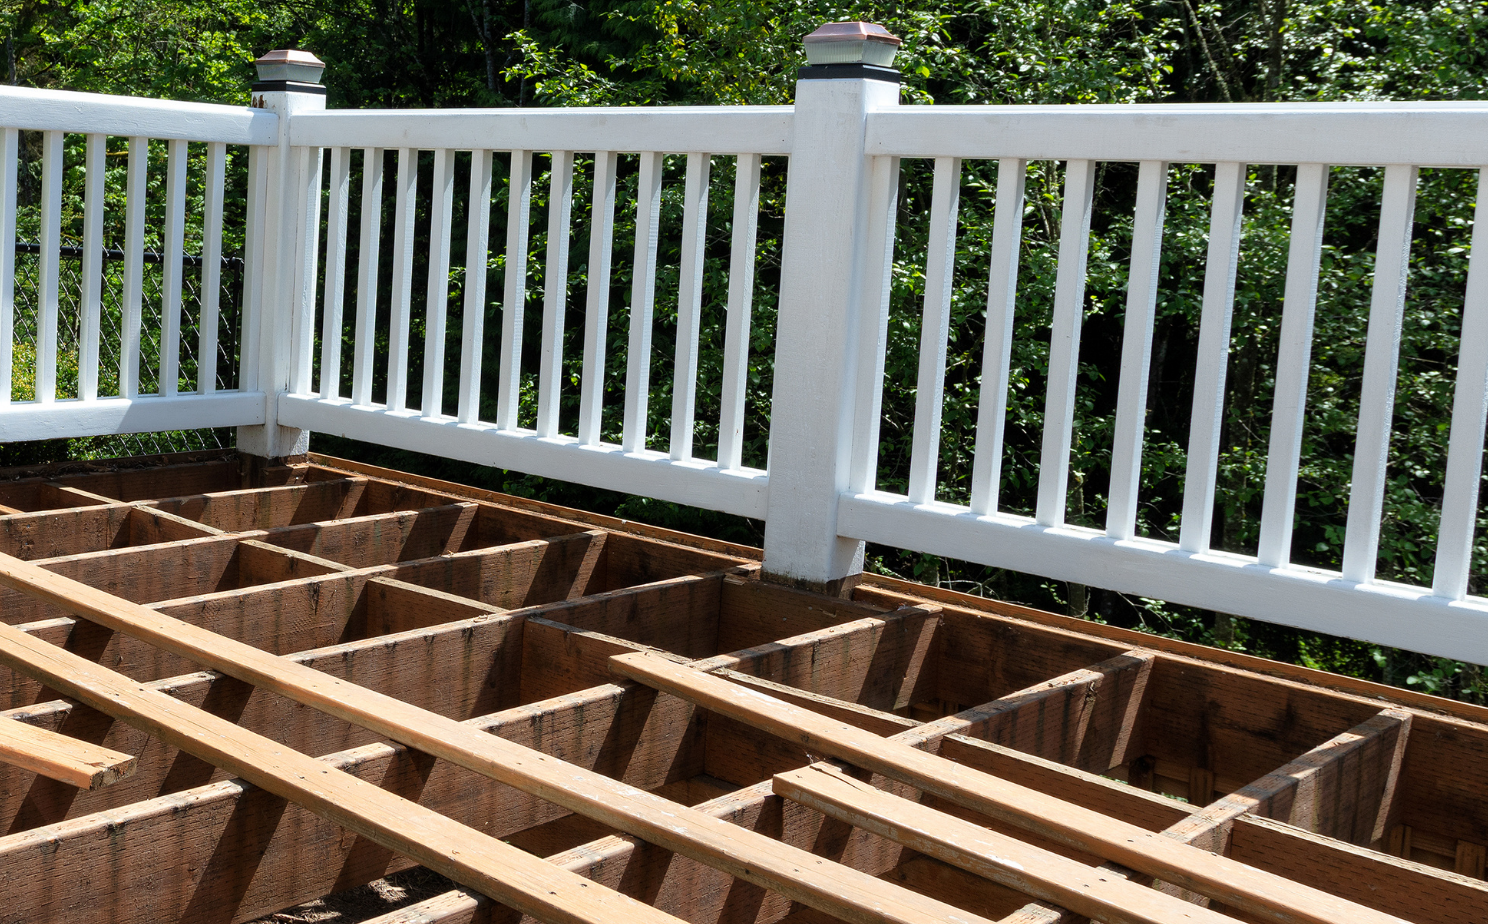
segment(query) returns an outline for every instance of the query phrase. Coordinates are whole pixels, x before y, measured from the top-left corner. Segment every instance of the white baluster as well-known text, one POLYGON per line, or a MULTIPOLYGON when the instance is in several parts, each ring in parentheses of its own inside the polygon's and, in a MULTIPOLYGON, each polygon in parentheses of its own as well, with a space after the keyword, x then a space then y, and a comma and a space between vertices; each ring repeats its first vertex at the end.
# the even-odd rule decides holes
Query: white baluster
POLYGON ((14 262, 19 134, 17 128, 0 128, 0 405, 7 405, 11 402, 12 388, 15 308, 14 299, 14 262))
POLYGON ((702 287, 706 240, 707 206, 711 156, 704 153, 688 153, 685 185, 684 212, 675 352, 670 453, 672 460, 692 459, 702 287))
POLYGON ((106 136, 94 133, 87 136, 85 155, 85 188, 84 233, 80 313, 79 374, 79 397, 85 400, 97 399, 103 255, 103 222, 105 207, 105 172, 106 136))
POLYGON ((516 429, 518 425, 518 408, 520 392, 521 358, 526 294, 526 271, 529 231, 532 170, 532 151, 514 151, 511 156, 508 193, 509 197, 508 209, 501 354, 498 391, 497 425, 502 429, 516 429))
POLYGON ((328 189, 327 239, 322 322, 319 393, 322 398, 340 398, 341 362, 346 262, 346 249, 350 180, 350 148, 336 147, 331 149, 328 189))
POLYGON ((363 163, 355 334, 353 364, 353 383, 352 400, 355 405, 366 406, 372 404, 373 365, 375 346, 375 334, 384 168, 384 153, 381 148, 364 149, 363 163))
POLYGON ((572 151, 553 152, 550 168, 550 191, 548 217, 548 233, 544 279, 544 309, 538 391, 537 433, 541 436, 554 436, 558 434, 562 376, 563 352, 572 203, 574 155, 572 151))
POLYGON ((431 195, 432 199, 426 309, 426 328, 423 391, 421 406, 422 416, 433 419, 442 415, 450 253, 452 226, 454 157, 452 150, 441 148, 435 152, 431 195))
POLYGON ((721 396, 718 465, 723 470, 737 469, 741 465, 750 340, 753 286, 756 255, 761 159, 759 155, 745 154, 737 157, 736 170, 723 376, 721 386, 721 396))
POLYGON ((1140 164, 1130 266, 1106 527, 1107 536, 1121 541, 1134 535, 1141 470, 1152 341, 1166 195, 1168 164, 1149 160, 1140 164))
POLYGON ((599 445, 601 436, 604 388, 606 376, 606 353, 615 206, 617 155, 613 152, 596 152, 591 215, 591 231, 586 298, 586 316, 578 436, 583 445, 599 445))
POLYGON ((492 186, 492 151, 476 150, 472 154, 465 268, 466 273, 462 325, 462 343, 458 418, 463 423, 477 422, 480 409, 480 384, 483 345, 492 186))
POLYGON ((650 359, 663 157, 659 152, 642 152, 640 158, 636 212, 636 232, 634 253, 623 436, 623 447, 628 453, 645 450, 648 425, 650 359))
POLYGON ((58 344, 59 280, 61 201, 63 174, 63 132, 50 131, 43 134, 42 166, 42 193, 40 205, 40 250, 38 276, 38 311, 35 350, 35 399, 43 403, 55 401, 58 344))
POLYGON ((1216 167, 1198 346, 1179 546, 1186 551, 1198 553, 1209 550, 1218 470, 1219 446, 1223 430, 1223 412, 1233 304, 1245 193, 1246 165, 1227 161, 1216 167))
POLYGON ((1260 563, 1278 568, 1289 563, 1301 442, 1305 423, 1305 409, 1329 171, 1326 165, 1304 164, 1298 167, 1274 398, 1258 557, 1260 563))
POLYGON ((158 394, 175 396, 179 389, 179 363, 181 328, 183 260, 187 160, 187 142, 179 139, 167 141, 168 159, 166 185, 166 217, 164 239, 164 261, 162 265, 161 327, 158 362, 158 394))
POLYGON ((138 394, 141 335, 141 312, 143 277, 143 255, 148 138, 131 136, 129 142, 126 187, 125 254, 122 278, 124 302, 121 325, 119 363, 119 394, 131 399, 138 394))
POLYGON ((399 150, 396 189, 391 298, 390 351, 388 368, 387 403, 390 411, 400 411, 406 408, 408 356, 411 316, 411 294, 415 212, 417 193, 417 173, 418 149, 404 148, 399 150))
POLYGON ((217 388, 218 342, 221 282, 223 205, 226 165, 226 144, 208 143, 203 208, 203 237, 201 283, 201 313, 198 332, 197 391, 202 394, 214 393, 217 388))
POLYGON ((998 505, 1012 339, 1016 300, 1017 280, 1027 162, 1021 159, 1002 159, 999 164, 987 301, 987 310, 972 485, 971 510, 980 515, 995 513, 998 505))
POLYGON ((1477 527, 1485 427, 1488 423, 1488 171, 1480 171, 1467 282, 1463 305, 1458 365, 1433 582, 1434 595, 1458 601, 1466 596, 1472 564, 1473 545, 1477 527))
POLYGON ((1054 300, 1036 518, 1042 526, 1058 526, 1065 522, 1069 465, 1090 226, 1094 189, 1095 161, 1073 160, 1067 163, 1064 202, 1054 300))
POLYGON ((928 235, 928 250, 923 301, 913 441, 907 496, 914 504, 926 504, 934 501, 940 448, 943 395, 953 278, 961 164, 959 158, 941 157, 935 160, 933 190, 928 235))

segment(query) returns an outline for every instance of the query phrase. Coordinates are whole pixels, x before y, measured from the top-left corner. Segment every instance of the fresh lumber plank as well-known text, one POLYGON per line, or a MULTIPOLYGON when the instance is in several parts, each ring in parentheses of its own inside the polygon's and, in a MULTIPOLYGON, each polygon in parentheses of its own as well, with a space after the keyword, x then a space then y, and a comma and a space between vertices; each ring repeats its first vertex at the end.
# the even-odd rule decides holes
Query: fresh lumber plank
POLYGON ((1217 924, 1230 919, 1175 898, 1121 879, 1104 877, 1096 869, 907 799, 881 791, 828 764, 820 763, 774 776, 773 792, 838 820, 879 834, 920 852, 1019 891, 1058 904, 1090 917, 1116 924, 1217 924))
MULTIPOLYGON (((611 609, 626 594, 639 598, 638 609, 658 609, 668 600, 686 602, 690 597, 674 582, 608 593, 603 600, 567 602, 506 614, 477 602, 358 572, 312 579, 329 583, 277 585, 329 603, 333 611, 365 606, 376 620, 382 607, 413 608, 436 625, 314 648, 287 656, 298 662, 459 720, 518 705, 525 675, 593 671, 572 659, 593 660, 586 643, 534 653, 549 660, 540 663, 524 660, 525 617, 557 614, 585 621, 584 609, 611 609)), ((211 768, 184 766, 176 750, 142 737, 122 722, 98 731, 102 743, 140 756, 140 770, 134 778, 102 792, 74 799, 69 792, 38 792, 0 768, 0 831, 48 823, 89 811, 116 808, 127 801, 204 782, 211 768)), ((313 755, 356 746, 375 737, 359 727, 225 677, 196 673, 160 681, 152 686, 313 755)), ((63 619, 21 627, 55 644, 68 644, 73 633, 101 633, 106 640, 101 663, 144 666, 149 662, 190 663, 179 656, 83 620, 63 619)), ((255 604, 242 608, 232 592, 181 604, 187 618, 210 617, 220 629, 244 621, 267 633, 276 621, 286 633, 294 631, 298 609, 276 610, 271 592, 247 591, 255 604)), ((88 717, 63 718, 71 708, 57 701, 23 709, 28 721, 47 721, 52 729, 72 733, 70 722, 83 722, 78 737, 93 733, 88 717)), ((16 705, 34 702, 42 686, 26 677, 16 705)), ((676 758, 694 774, 703 772, 701 733, 694 758, 676 758)), ((550 698, 556 690, 535 685, 529 692, 550 698)), ((597 722, 605 713, 592 704, 587 708, 597 722)), ((619 688, 606 683, 606 696, 617 696, 619 688)), ((175 613, 173 604, 159 604, 168 615, 175 613)), ((333 643, 338 634, 329 626, 325 633, 333 643)), ((559 626, 556 635, 580 630, 559 626)), ((0 676, 16 676, 0 666, 0 676)))
MULTIPOLYGON (((117 631, 125 631, 243 681, 271 691, 535 795, 823 911, 857 922, 941 920, 956 910, 918 898, 900 888, 795 848, 532 750, 470 729, 461 723, 214 634, 12 558, 0 556, 0 582, 17 587, 117 631)), ((31 645, 44 645, 16 631, 12 634, 31 645)))
POLYGON ((16 670, 25 671, 96 709, 137 724, 157 736, 276 795, 299 804, 357 834, 546 922, 603 924, 614 922, 672 922, 676 919, 628 897, 583 880, 503 842, 219 718, 137 684, 120 675, 5 626, 0 626, 0 658, 16 670))
POLYGON ((134 756, 26 724, 12 719, 0 719, 0 762, 8 763, 78 788, 92 790, 106 786, 132 774, 137 766, 134 756))
POLYGON ((1109 817, 841 723, 659 657, 640 653, 615 657, 610 663, 618 674, 691 701, 701 707, 794 740, 812 750, 910 784, 936 796, 1074 848, 1141 871, 1273 921, 1330 924, 1338 920, 1383 923, 1396 918, 1160 836, 1124 821, 1109 817))
MULTIPOLYGON (((0 838, 0 869, 31 885, 0 913, 3 924, 26 924, 38 920, 65 920, 72 924, 156 924, 161 921, 238 923, 406 868, 412 862, 344 832, 334 824, 241 781, 224 779, 154 798, 158 785, 113 809, 0 838)), ((644 789, 655 789, 695 776, 702 767, 688 704, 644 689, 605 688, 469 720, 473 728, 521 743, 644 789)), ((504 838, 568 815, 566 809, 398 745, 380 742, 328 755, 325 762, 495 837, 504 838)), ((134 783, 130 780, 85 797, 97 796, 134 783)), ((804 834, 795 842, 810 846, 813 837, 804 834)), ((99 714, 80 704, 73 712, 99 714)))

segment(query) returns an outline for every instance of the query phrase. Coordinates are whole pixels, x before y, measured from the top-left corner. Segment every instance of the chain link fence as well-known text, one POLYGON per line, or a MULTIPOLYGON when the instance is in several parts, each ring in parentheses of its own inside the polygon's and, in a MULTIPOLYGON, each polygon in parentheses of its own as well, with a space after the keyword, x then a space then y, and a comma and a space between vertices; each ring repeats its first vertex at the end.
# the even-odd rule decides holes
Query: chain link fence
MULTIPOLYGON (((217 354, 206 364, 198 357, 202 316, 203 259, 189 254, 183 257, 179 389, 196 391, 200 375, 212 375, 218 389, 238 388, 238 363, 244 264, 240 257, 222 257, 218 315, 217 354)), ((30 400, 34 381, 41 246, 33 242, 17 241, 15 246, 14 363, 11 400, 30 400)), ((57 398, 75 398, 78 394, 84 248, 65 246, 59 249, 57 398)), ((71 458, 103 458, 227 448, 234 444, 235 429, 221 428, 93 437, 68 440, 67 455, 71 458)), ((103 250, 100 323, 98 392, 101 397, 117 396, 124 300, 123 250, 103 250)), ((165 255, 155 251, 143 252, 139 384, 140 394, 158 393, 165 269, 165 255)))

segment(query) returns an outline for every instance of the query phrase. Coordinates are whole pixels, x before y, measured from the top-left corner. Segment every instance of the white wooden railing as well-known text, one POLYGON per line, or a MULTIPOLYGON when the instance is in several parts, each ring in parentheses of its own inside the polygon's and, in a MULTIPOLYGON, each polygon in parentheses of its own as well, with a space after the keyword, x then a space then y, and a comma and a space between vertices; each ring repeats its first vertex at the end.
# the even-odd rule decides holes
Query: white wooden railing
MULTIPOLYGON (((92 171, 106 134, 169 141, 165 249, 179 261, 186 142, 209 143, 205 252, 217 245, 223 145, 250 145, 242 392, 176 390, 172 293, 165 295, 160 395, 140 396, 122 365, 118 397, 96 394, 97 292, 85 296, 79 399, 55 398, 55 335, 38 335, 37 401, 0 407, 0 439, 235 425, 244 451, 275 457, 301 452, 312 429, 766 520, 766 573, 820 587, 860 571, 864 540, 1476 662, 1488 662, 1488 600, 1468 594, 1488 400, 1488 239, 1479 220, 1466 294, 1433 586, 1421 588, 1375 579, 1417 170, 1424 165, 1479 169, 1488 164, 1488 103, 1009 107, 898 106, 896 84, 850 70, 802 75, 794 107, 327 113, 312 87, 266 88, 249 109, 0 89, 4 176, 0 237, 0 324, 10 324, 18 129, 43 132, 42 253, 58 242, 61 133, 88 134, 87 248, 101 247, 101 198, 92 171), (1329 166, 1385 166, 1384 195, 1342 572, 1319 571, 1289 562, 1329 166), (1296 193, 1258 555, 1236 555, 1210 548, 1230 323, 1247 164, 1297 165, 1296 193), (1136 510, 1168 163, 1217 164, 1208 255, 1204 292, 1180 539, 1176 544, 1137 535, 1136 510), (1103 531, 1066 524, 1071 434, 1095 167, 1108 161, 1140 163, 1107 520, 1103 531), (1036 159, 1067 164, 1035 516, 1000 512, 998 500, 1026 165, 1036 159), (935 500, 961 160, 999 161, 972 490, 965 507, 935 500), (900 159, 935 162, 911 469, 905 495, 878 490, 877 457, 900 159), (551 165, 545 279, 567 278, 575 154, 593 156, 592 234, 576 434, 560 431, 566 286, 545 285, 535 426, 518 421, 533 152, 551 165), (740 464, 761 156, 789 157, 768 472, 740 464), (696 459, 692 444, 710 154, 738 158, 718 458, 696 459), (670 447, 647 448, 662 156, 687 155, 670 447), (624 407, 603 406, 617 156, 640 159, 624 407), (484 331, 486 273, 470 273, 465 288, 457 406, 442 404, 450 262, 486 267, 494 156, 509 164, 502 330, 484 331), (418 154, 434 151, 421 407, 408 406, 418 154), (386 397, 373 401, 379 252, 392 252, 386 397), (451 255, 455 155, 471 160, 466 254, 451 255), (499 339, 494 419, 481 419, 482 345, 499 339), (350 229, 354 161, 360 159, 361 227, 350 229), (381 227, 384 183, 395 183, 392 228, 381 227), (622 420, 619 443, 604 441, 604 420, 622 420), (342 328, 354 327, 352 356, 341 356, 342 328), (383 151, 397 151, 394 176, 383 176, 383 151), (358 266, 348 264, 350 234, 357 234, 358 266)), ((140 140, 131 140, 126 250, 140 252, 143 180, 135 181, 140 140)), ((55 330, 55 267, 42 262, 40 329, 55 330)), ((138 270, 129 303, 128 331, 138 330, 138 270)), ((4 386, 9 397, 9 327, 4 329, 4 386)), ((1488 219, 1487 185, 1477 215, 1488 219)))
MULTIPOLYGON (((244 364, 241 390, 220 391, 213 372, 197 374, 193 393, 182 393, 180 372, 182 279, 188 144, 199 141, 206 146, 202 248, 203 288, 198 356, 216 357, 225 169, 227 147, 272 145, 279 129, 276 116, 254 109, 7 87, 0 96, 0 332, 0 441, 260 424, 265 421, 265 401, 249 363, 244 364), (15 252, 20 129, 40 134, 40 193, 37 205, 39 246, 32 402, 12 402, 15 301, 15 252), (58 398, 59 255, 61 250, 64 137, 68 132, 85 136, 82 288, 77 349, 76 399, 58 398), (105 154, 111 135, 127 146, 123 287, 113 394, 99 393, 105 203, 105 154), (168 152, 162 239, 163 275, 157 394, 141 394, 140 380, 148 145, 153 139, 165 142, 168 152)), ((260 230, 251 218, 250 238, 260 230)), ((245 324, 257 325, 256 315, 245 318, 245 324)))

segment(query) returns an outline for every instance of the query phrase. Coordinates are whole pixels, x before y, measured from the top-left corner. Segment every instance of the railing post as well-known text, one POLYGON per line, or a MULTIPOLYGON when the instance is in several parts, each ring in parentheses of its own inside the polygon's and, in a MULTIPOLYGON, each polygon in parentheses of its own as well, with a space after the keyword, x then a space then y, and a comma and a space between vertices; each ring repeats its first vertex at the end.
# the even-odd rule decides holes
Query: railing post
POLYGON ((881 306, 881 280, 875 280, 869 233, 871 159, 864 153, 868 113, 898 104, 900 74, 888 66, 900 41, 878 25, 833 22, 806 38, 809 65, 799 70, 788 181, 771 419, 769 500, 765 536, 764 574, 771 580, 837 593, 862 570, 863 544, 837 535, 838 496, 848 488, 856 402, 857 354, 860 333, 875 329, 881 306))
POLYGON ((277 401, 289 389, 296 343, 308 333, 300 330, 306 297, 313 317, 314 255, 319 209, 319 160, 290 147, 289 124, 292 113, 325 109, 325 89, 319 82, 325 64, 310 52, 275 49, 256 61, 259 79, 252 87, 252 106, 274 112, 280 117, 277 147, 252 151, 252 159, 264 158, 265 164, 250 164, 250 188, 254 187, 250 209, 242 379, 245 387, 261 390, 266 394, 266 421, 263 425, 238 428, 238 450, 247 455, 274 460, 300 455, 308 451, 308 431, 278 426, 277 401))

